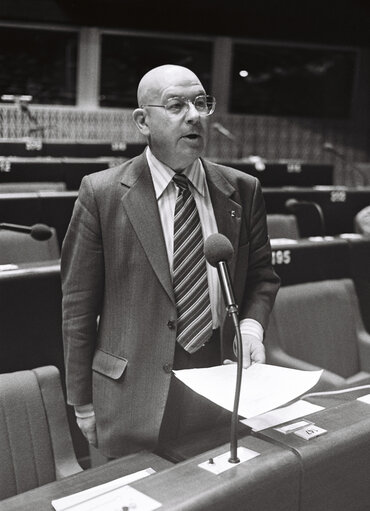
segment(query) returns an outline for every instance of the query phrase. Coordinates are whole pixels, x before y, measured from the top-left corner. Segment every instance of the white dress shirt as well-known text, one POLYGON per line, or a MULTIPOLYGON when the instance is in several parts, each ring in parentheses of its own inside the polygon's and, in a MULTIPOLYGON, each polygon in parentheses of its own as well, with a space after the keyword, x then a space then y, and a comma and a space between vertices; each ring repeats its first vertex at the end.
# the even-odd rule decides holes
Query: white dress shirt
MULTIPOLYGON (((171 272, 173 263, 173 248, 174 214, 177 195, 177 187, 172 179, 175 174, 173 170, 161 162, 154 156, 149 147, 146 148, 146 155, 154 186, 166 247, 169 264, 171 272)), ((204 240, 210 235, 218 232, 217 225, 209 192, 204 168, 199 158, 182 172, 189 179, 189 186, 194 197, 199 214, 204 240)), ((216 268, 207 263, 207 272, 213 324, 213 328, 219 327, 223 313, 223 302, 221 290, 216 268)), ((258 321, 248 318, 240 322, 241 334, 252 335, 263 341, 263 329, 258 321)))

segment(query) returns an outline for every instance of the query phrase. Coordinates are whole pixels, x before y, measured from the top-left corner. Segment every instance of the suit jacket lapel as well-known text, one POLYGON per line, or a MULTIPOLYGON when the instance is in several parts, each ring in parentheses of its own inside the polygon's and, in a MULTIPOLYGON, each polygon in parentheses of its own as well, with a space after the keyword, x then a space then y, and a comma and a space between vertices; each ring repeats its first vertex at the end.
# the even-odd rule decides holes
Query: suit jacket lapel
POLYGON ((216 166, 209 162, 202 160, 206 173, 208 186, 210 193, 215 216, 219 232, 227 237, 233 246, 235 255, 232 259, 229 264, 231 275, 234 274, 236 260, 236 256, 238 252, 239 236, 241 223, 242 207, 232 197, 235 192, 234 186, 227 180, 216 166))
POLYGON ((153 269, 162 285, 173 302, 174 300, 172 284, 165 242, 160 219, 154 188, 147 163, 145 153, 132 162, 129 172, 122 178, 121 182, 124 187, 125 192, 122 198, 122 203, 134 229, 153 269))

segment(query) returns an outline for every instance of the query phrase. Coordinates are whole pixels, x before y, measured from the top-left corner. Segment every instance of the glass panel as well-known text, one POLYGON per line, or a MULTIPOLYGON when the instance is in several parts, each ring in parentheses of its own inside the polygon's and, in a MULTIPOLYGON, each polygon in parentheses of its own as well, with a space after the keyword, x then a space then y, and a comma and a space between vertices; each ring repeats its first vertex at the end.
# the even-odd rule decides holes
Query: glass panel
POLYGON ((352 92, 356 63, 356 52, 349 50, 327 49, 312 49, 293 47, 235 44, 233 56, 232 87, 230 109, 232 113, 255 114, 278 116, 300 116, 326 118, 349 118, 351 110, 352 92))
POLYGON ((102 38, 101 92, 100 101, 100 106, 109 107, 124 107, 133 108, 137 106, 136 97, 137 86, 142 76, 153 67, 167 63, 182 65, 189 68, 197 74, 208 93, 211 83, 212 49, 212 42, 189 40, 111 35, 105 34, 102 38))
POLYGON ((43 104, 58 104, 71 105, 75 104, 76 96, 77 33, 71 32, 0 27, 0 94, 23 95, 33 95, 32 103, 43 104))

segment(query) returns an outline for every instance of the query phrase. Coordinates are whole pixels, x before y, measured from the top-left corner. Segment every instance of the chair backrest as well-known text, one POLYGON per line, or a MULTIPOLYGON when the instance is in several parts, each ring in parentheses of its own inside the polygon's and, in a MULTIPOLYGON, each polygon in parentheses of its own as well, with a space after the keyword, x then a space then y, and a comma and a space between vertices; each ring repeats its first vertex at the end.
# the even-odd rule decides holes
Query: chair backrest
POLYGON ((279 238, 298 239, 300 238, 298 226, 297 219, 295 215, 283 214, 267 214, 267 225, 268 233, 270 238, 279 238))
POLYGON ((40 241, 32 238, 30 234, 23 233, 4 230, 0 230, 0 264, 7 264, 11 263, 15 264, 53 260, 60 258, 60 249, 55 228, 51 228, 52 232, 52 236, 48 240, 40 241))
POLYGON ((279 290, 266 334, 265 342, 267 351, 275 345, 279 345, 282 350, 289 355, 347 378, 357 373, 360 369, 358 339, 360 330, 364 330, 359 310, 359 306, 353 282, 349 279, 340 279, 305 283, 283 287, 279 290))
POLYGON ((57 368, 53 366, 45 366, 38 369, 0 374, 0 499, 4 499, 61 478, 81 470, 76 460, 74 453, 66 415, 66 409, 57 368))

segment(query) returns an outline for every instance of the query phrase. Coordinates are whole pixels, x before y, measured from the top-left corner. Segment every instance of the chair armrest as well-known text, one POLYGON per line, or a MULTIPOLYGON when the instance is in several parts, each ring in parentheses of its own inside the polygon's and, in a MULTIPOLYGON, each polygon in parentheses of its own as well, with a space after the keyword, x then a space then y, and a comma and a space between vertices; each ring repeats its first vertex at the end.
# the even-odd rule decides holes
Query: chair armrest
POLYGON ((38 381, 44 403, 45 411, 47 417, 54 458, 56 478, 58 480, 83 470, 77 461, 74 450, 67 417, 66 406, 61 385, 59 372, 57 368, 53 366, 45 366, 33 369, 38 381))
MULTIPOLYGON (((319 367, 289 355, 278 346, 270 346, 266 352, 266 363, 305 371, 323 370, 319 367)), ((315 391, 344 387, 346 384, 346 379, 330 371, 324 369, 319 381, 315 387, 315 391)))
POLYGON ((321 368, 297 358, 294 357, 284 352, 280 346, 274 345, 276 346, 269 346, 266 350, 266 363, 295 369, 306 370, 320 370, 321 368))

